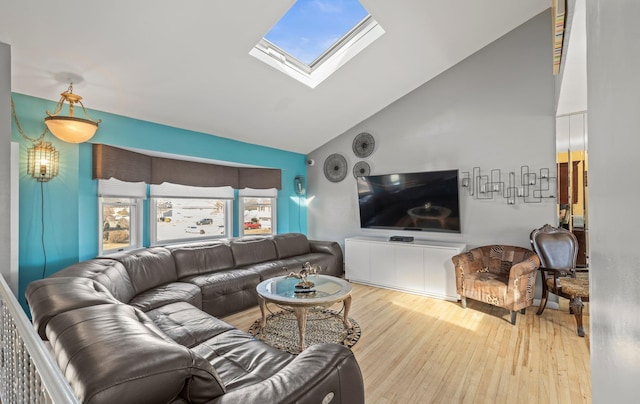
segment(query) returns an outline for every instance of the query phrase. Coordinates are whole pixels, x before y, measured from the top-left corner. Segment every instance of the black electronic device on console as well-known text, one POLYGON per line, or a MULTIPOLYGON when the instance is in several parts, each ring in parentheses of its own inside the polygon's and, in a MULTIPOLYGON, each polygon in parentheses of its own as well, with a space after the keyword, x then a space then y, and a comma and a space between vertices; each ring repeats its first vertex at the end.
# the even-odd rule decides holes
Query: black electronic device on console
POLYGON ((391 236, 389 240, 391 241, 408 242, 412 242, 414 241, 414 237, 412 236, 391 236))

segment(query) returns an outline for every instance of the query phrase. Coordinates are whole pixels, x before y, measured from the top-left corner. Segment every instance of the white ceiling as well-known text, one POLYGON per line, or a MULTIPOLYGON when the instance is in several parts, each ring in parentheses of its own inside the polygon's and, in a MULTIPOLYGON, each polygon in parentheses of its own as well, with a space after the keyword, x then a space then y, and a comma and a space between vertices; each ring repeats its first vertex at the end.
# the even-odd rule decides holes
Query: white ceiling
POLYGON ((317 87, 311 89, 250 56, 249 51, 296 0, 189 1, 147 0, 82 1, 78 0, 1 0, 0 41, 12 45, 12 91, 55 101, 68 85, 54 78, 65 73, 83 76, 84 81, 74 85, 74 92, 82 95, 88 108, 305 154, 322 145, 549 7, 550 0, 361 0, 362 4, 385 30, 385 34, 317 87))

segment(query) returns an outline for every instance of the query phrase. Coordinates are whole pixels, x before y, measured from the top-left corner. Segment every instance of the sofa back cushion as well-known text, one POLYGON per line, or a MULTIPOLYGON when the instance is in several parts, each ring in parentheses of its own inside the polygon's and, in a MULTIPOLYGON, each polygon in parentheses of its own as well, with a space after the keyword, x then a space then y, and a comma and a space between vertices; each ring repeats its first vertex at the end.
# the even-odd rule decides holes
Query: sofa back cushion
POLYGON ((533 251, 522 247, 506 245, 489 245, 478 247, 468 251, 468 254, 471 254, 472 259, 482 263, 483 267, 480 271, 484 272, 489 272, 497 274, 509 274, 510 270, 513 265, 526 260, 535 254, 533 251))
POLYGON ((215 370, 206 360, 189 349, 172 341, 161 332, 146 315, 130 306, 117 304, 94 306, 71 311, 58 315, 49 322, 46 331, 58 364, 80 401, 86 404, 113 403, 170 402, 178 397, 194 403, 207 402, 225 393, 225 389, 215 370))
POLYGON ((64 269, 50 276, 51 278, 56 277, 80 277, 92 279, 105 286, 117 300, 127 304, 136 293, 128 273, 123 264, 115 260, 104 258, 99 258, 80 262, 64 269))
POLYGON ((286 234, 276 235, 272 237, 279 259, 281 259, 310 253, 310 245, 307 238, 304 234, 296 233, 290 233, 286 234))
POLYGON ((264 238, 266 239, 248 239, 232 241, 230 244, 236 266, 241 267, 262 262, 276 260, 277 256, 275 245, 272 239, 264 238))
POLYGON ((115 305, 119 303, 101 283, 91 279, 79 277, 51 277, 31 282, 27 287, 25 294, 32 318, 33 324, 42 339, 46 340, 46 327, 51 319, 57 315, 74 309, 98 305, 111 304, 115 305))
POLYGON ((174 257, 179 280, 180 279, 191 276, 233 268, 234 266, 234 260, 230 246, 224 243, 199 246, 174 248, 170 250, 174 257))
POLYGON ((151 247, 112 255, 108 257, 122 263, 126 269, 136 294, 143 292, 148 290, 168 283, 177 281, 177 272, 173 256, 168 249, 161 247, 151 247))

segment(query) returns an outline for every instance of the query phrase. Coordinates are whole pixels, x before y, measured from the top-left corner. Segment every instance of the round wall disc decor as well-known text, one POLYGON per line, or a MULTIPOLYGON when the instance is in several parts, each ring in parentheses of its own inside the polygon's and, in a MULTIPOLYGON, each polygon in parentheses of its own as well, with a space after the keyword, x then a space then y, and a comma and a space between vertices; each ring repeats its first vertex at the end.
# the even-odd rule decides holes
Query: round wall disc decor
POLYGON ((364 161, 360 161, 355 164, 353 168, 353 174, 357 179, 357 177, 366 176, 370 175, 370 167, 368 163, 364 161))
POLYGON ((343 180, 346 176, 347 172, 347 162, 344 156, 336 153, 328 156, 324 163, 324 173, 327 179, 332 182, 339 182, 343 180))
POLYGON ((352 147, 355 155, 360 158, 364 158, 369 156, 373 153, 375 146, 375 141, 372 135, 368 133, 364 132, 357 135, 354 139, 352 147))

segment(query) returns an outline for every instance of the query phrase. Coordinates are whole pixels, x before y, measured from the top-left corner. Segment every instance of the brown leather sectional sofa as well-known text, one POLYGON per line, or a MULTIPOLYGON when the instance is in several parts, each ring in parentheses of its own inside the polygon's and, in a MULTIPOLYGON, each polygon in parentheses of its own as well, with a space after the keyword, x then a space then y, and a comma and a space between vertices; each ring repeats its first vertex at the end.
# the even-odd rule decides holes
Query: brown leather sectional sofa
POLYGON ((338 243, 308 240, 303 234, 285 234, 259 239, 241 239, 167 247, 154 247, 81 262, 28 285, 26 295, 33 322, 40 336, 48 341, 60 367, 80 400, 86 403, 363 403, 364 399, 362 375, 352 352, 344 346, 333 344, 312 345, 296 357, 269 346, 217 318, 257 305, 256 286, 260 281, 301 268, 304 261, 320 265, 322 273, 339 276, 344 272, 342 251, 338 243))

